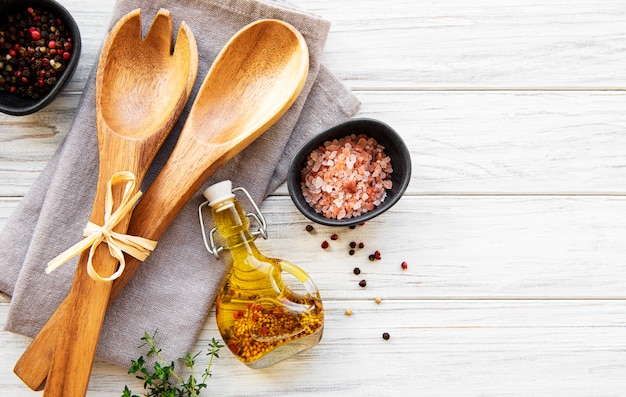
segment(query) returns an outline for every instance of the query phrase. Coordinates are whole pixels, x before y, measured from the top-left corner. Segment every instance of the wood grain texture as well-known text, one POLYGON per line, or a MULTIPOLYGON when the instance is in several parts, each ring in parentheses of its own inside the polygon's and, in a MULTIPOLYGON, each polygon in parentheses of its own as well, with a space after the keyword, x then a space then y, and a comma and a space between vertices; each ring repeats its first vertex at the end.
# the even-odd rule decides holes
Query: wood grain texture
MULTIPOLYGON (((622 111, 626 98, 626 92, 505 91, 501 92, 387 92, 370 91, 356 93, 363 104, 357 116, 377 118, 388 123, 401 134, 410 149, 413 165, 412 179, 406 194, 624 194, 626 185, 617 182, 626 179, 626 158, 622 154, 626 141, 626 113, 622 111)), ((56 101, 51 108, 37 114, 38 121, 17 120, 8 125, 0 153, 0 195, 17 196, 25 194, 66 132, 56 125, 68 126, 70 121, 53 117, 61 111, 56 104, 70 106, 71 97, 62 97, 68 103, 56 101), (48 114, 53 122, 45 121, 48 114)), ((284 187, 277 193, 287 194, 284 187)))
MULTIPOLYGON (((301 354, 298 359, 289 360, 265 370, 254 371, 245 367, 229 354, 222 354, 215 366, 206 394, 214 396, 252 395, 256 396, 347 395, 363 396, 412 395, 417 389, 421 395, 551 396, 556 395, 581 396, 620 396, 626 386, 626 343, 623 336, 626 331, 626 307, 622 302, 552 300, 514 301, 384 300, 379 306, 370 300, 326 300, 327 317, 324 338, 315 348, 301 354), (354 311, 350 318, 343 313, 347 307, 354 311), (391 337, 387 342, 380 336, 387 331, 391 337)), ((142 385, 123 369, 102 363, 95 363, 88 396, 99 397, 119 395, 126 384, 137 392, 142 385)), ((1 342, 15 347, 0 358, 0 370, 7 373, 19 347, 25 348, 28 339, 3 332, 1 342)), ((33 395, 12 377, 4 375, 0 380, 0 388, 16 397, 33 395)), ((218 333, 213 311, 194 348, 199 351, 218 333)), ((7 309, 6 304, 0 304, 0 321, 5 321, 7 309)), ((198 364, 207 362, 201 357, 198 364)))
MULTIPOLYGON (((626 115, 625 3, 621 0, 427 1, 291 1, 332 21, 323 61, 363 102, 359 115, 389 122, 405 139, 413 156, 413 178, 406 195, 390 212, 351 231, 316 226, 314 234, 304 231, 308 220, 298 213, 283 185, 262 206, 270 228, 270 240, 257 242, 264 253, 289 259, 309 272, 321 291, 327 311, 325 335, 320 344, 297 358, 262 371, 250 371, 225 350, 214 368, 207 396, 384 396, 388 395, 471 396, 626 396, 626 267, 625 263, 626 175, 626 115), (347 244, 352 240, 365 242, 365 248, 350 257, 347 244), (334 231, 341 236, 325 251, 319 245, 334 231), (378 248, 383 260, 371 263, 366 257, 378 248), (382 331, 391 333, 390 341, 381 340, 382 331), (407 271, 400 270, 401 260, 410 263, 407 271), (367 288, 358 287, 359 279, 367 279, 367 288), (362 271, 358 277, 351 272, 357 265, 362 271), (380 306, 372 301, 376 296, 384 298, 380 306)), ((68 90, 44 111, 23 118, 0 116, 0 229, 68 130, 83 87, 104 36, 113 5, 92 0, 67 0, 63 2, 75 16, 83 34, 83 56, 68 90)), ((34 395, 10 371, 31 339, 0 331, 0 391, 18 397, 34 395)), ((90 380, 88 397, 119 395, 126 383, 138 393, 142 386, 122 368, 96 362, 90 380)), ((197 350, 218 334, 212 312, 197 342, 197 350)), ((0 326, 6 321, 9 297, 0 297, 0 326)))

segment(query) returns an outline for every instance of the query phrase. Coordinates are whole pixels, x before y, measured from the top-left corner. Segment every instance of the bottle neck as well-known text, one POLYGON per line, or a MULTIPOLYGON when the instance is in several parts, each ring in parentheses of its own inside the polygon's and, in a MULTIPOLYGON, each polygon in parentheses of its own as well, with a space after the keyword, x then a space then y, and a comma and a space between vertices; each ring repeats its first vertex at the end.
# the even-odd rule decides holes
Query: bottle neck
POLYGON ((254 237, 250 234, 249 227, 249 221, 238 201, 234 197, 213 205, 212 210, 212 215, 219 233, 226 241, 226 248, 232 251, 240 251, 244 250, 252 253, 257 251, 254 241, 254 237))

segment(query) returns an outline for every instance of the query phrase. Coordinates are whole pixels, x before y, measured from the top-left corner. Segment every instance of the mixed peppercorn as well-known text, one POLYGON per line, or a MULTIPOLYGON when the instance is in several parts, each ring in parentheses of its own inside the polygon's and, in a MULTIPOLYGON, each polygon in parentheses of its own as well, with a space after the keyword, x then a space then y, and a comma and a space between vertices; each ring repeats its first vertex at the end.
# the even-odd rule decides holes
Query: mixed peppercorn
MULTIPOLYGON (((350 241, 347 246, 348 248, 348 254, 351 256, 355 255, 357 249, 363 249, 365 246, 364 242, 350 241)), ((367 256, 370 261, 378 261, 382 260, 382 255, 379 250, 376 250, 367 256)), ((321 244, 321 249, 328 249, 331 244, 328 240, 323 240, 321 244)), ((358 285, 362 288, 367 288, 367 282, 364 278, 358 281, 358 285)), ((329 240, 336 241, 340 239, 340 237, 337 233, 333 233, 329 236, 329 240)), ((408 270, 408 264, 406 261, 402 261, 399 267, 403 270, 408 270)), ((353 310, 349 308, 346 308, 344 313, 347 317, 353 315, 353 310)), ((362 270, 358 267, 354 267, 353 270, 354 275, 360 275, 362 270)), ((390 340, 390 335, 387 331, 382 334, 382 339, 386 340, 390 340)), ((306 225, 305 230, 310 233, 315 229, 312 225, 306 225)), ((377 305, 382 303, 382 298, 375 296, 374 301, 377 305)), ((349 227, 351 230, 357 227, 354 225, 349 227)), ((365 221, 359 225, 361 226, 365 225, 365 221)))
POLYGON ((26 98, 37 99, 49 92, 65 70, 72 57, 73 41, 67 28, 61 19, 56 17, 53 13, 41 8, 26 7, 22 11, 3 17, 0 21, 0 92, 5 92, 26 98))

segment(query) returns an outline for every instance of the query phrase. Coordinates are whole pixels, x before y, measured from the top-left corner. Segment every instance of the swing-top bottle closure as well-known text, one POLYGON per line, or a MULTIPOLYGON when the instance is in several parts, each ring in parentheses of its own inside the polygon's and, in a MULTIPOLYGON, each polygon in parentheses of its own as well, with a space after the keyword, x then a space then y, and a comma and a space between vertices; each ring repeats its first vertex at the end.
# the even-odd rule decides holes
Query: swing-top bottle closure
POLYGON ((218 259, 221 251, 229 248, 222 246, 216 246, 214 235, 218 227, 211 228, 207 234, 203 219, 203 211, 204 207, 209 206, 214 208, 219 204, 225 201, 231 201, 230 204, 217 209, 218 212, 234 206, 232 199, 236 197, 234 193, 241 192, 247 199, 252 206, 255 212, 246 213, 246 217, 254 220, 258 225, 258 229, 251 233, 254 240, 259 236, 268 239, 267 226, 265 218, 257 205, 247 190, 242 187, 232 188, 232 183, 229 179, 224 181, 214 184, 203 191, 203 195, 207 200, 200 204, 198 208, 200 225, 203 239, 206 249, 218 259))

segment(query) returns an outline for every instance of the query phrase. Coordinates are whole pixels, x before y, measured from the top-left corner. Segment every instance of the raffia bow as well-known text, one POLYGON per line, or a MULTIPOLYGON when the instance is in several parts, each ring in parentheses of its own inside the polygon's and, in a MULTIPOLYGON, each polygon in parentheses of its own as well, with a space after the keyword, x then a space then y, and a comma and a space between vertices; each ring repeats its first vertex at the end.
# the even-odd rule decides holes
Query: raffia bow
POLYGON ((144 238, 115 232, 112 230, 132 209, 142 194, 140 190, 132 196, 136 181, 135 175, 129 172, 123 171, 114 174, 108 182, 105 203, 104 225, 100 226, 89 221, 83 232, 84 239, 68 249, 49 262, 46 269, 46 273, 50 273, 89 247, 89 256, 87 264, 87 271, 89 276, 96 281, 112 281, 119 277, 123 272, 125 268, 124 252, 142 261, 146 259, 158 242, 144 238), (116 272, 108 277, 101 277, 93 267, 92 260, 96 247, 103 242, 107 243, 111 256, 119 260, 119 266, 116 272), (112 187, 121 183, 125 183, 123 196, 117 209, 113 211, 114 204, 112 187))

